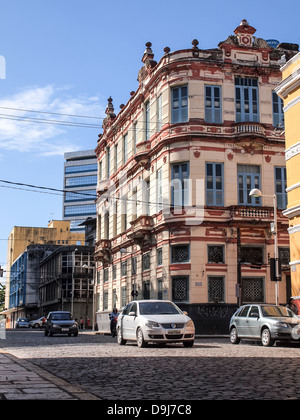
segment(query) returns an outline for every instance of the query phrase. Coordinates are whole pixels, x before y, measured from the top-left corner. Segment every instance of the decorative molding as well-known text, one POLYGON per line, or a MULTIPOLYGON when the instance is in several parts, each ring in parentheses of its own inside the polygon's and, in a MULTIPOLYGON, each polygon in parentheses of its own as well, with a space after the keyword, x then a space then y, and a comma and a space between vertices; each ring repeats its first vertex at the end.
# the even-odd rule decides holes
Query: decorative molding
POLYGON ((285 159, 286 161, 299 154, 300 154, 300 142, 298 142, 285 151, 285 159))
POLYGON ((298 206, 295 206, 285 210, 282 212, 284 216, 288 217, 290 219, 292 218, 300 215, 300 205, 296 205, 298 206))
POLYGON ((286 113, 289 109, 300 102, 300 95, 298 96, 292 100, 286 105, 283 107, 283 111, 286 113))
POLYGON ((287 188, 286 189, 287 194, 289 192, 290 192, 295 189, 300 187, 300 182, 295 184, 294 184, 290 186, 287 188))
POLYGON ((299 224, 292 227, 288 228, 288 230, 289 234, 293 234, 299 232, 300 232, 300 225, 299 224))

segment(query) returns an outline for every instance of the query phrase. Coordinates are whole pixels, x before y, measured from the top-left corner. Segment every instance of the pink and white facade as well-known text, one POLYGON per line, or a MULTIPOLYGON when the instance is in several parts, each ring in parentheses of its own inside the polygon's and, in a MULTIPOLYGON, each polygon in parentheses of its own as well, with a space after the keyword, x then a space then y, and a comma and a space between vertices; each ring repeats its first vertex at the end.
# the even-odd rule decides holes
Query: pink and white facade
POLYGON ((116 116, 113 101, 109 98, 102 132, 99 136, 96 152, 98 163, 97 236, 95 254, 97 277, 95 307, 99 326, 104 325, 107 314, 115 305, 120 309, 134 298, 171 299, 188 312, 195 322, 197 330, 209 333, 226 331, 228 320, 238 304, 249 302, 275 302, 275 289, 270 277, 269 259, 274 256, 274 238, 269 226, 274 218, 271 195, 277 194, 278 235, 279 255, 282 262, 279 289, 279 302, 285 303, 290 292, 288 220, 281 213, 286 207, 285 144, 281 101, 274 91, 281 79, 280 60, 283 54, 293 56, 296 52, 295 44, 281 44, 274 50, 262 39, 254 37, 255 29, 243 20, 230 37, 213 49, 201 51, 195 39, 191 48, 172 52, 167 46, 159 62, 155 62, 151 43, 147 43, 138 77, 139 86, 116 116), (261 198, 250 198, 249 193, 252 188, 259 188, 265 195, 261 198))

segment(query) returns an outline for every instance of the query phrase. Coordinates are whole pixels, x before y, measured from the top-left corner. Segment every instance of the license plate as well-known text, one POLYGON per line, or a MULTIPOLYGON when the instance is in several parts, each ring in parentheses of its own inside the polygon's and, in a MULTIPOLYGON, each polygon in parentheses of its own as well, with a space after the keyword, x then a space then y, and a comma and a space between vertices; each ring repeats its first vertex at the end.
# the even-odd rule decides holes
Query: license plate
POLYGON ((179 335, 181 333, 180 330, 169 330, 168 333, 168 335, 179 335))
POLYGON ((65 331, 69 331, 69 328, 63 328, 60 330, 65 331))

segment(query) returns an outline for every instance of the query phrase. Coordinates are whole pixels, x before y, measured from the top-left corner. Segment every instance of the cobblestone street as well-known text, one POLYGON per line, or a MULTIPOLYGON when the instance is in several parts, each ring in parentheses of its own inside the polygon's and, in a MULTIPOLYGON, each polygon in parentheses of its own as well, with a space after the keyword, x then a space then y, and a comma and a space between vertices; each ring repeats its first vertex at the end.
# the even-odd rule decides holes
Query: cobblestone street
POLYGON ((82 332, 77 338, 63 336, 45 337, 42 331, 7 331, 5 340, 0 340, 0 347, 4 352, 14 356, 21 362, 29 362, 72 385, 101 399, 110 400, 160 400, 271 399, 300 399, 300 380, 299 376, 300 360, 300 345, 283 345, 267 348, 251 343, 233 346, 227 338, 201 338, 196 340, 194 347, 190 349, 184 348, 180 345, 169 345, 165 347, 151 346, 145 349, 140 349, 134 344, 119 346, 112 337, 82 332))

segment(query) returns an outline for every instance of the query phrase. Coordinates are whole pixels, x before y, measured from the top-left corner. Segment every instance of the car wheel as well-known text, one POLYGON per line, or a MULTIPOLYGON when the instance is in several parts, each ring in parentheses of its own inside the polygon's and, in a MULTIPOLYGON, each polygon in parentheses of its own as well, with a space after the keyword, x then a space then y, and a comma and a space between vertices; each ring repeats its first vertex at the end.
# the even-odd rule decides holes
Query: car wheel
POLYGON ((189 348, 193 347, 194 341, 194 340, 190 341, 184 341, 183 344, 184 347, 189 348))
POLYGON ((139 348, 142 348, 147 346, 147 342, 144 340, 143 333, 141 329, 142 328, 138 328, 137 332, 136 336, 137 334, 137 344, 139 348))
POLYGON ((262 345, 266 347, 270 347, 273 346, 273 345, 275 341, 276 340, 272 339, 270 331, 268 328, 264 328, 261 335, 261 339, 262 345))
POLYGON ((78 332, 76 332, 75 334, 74 332, 74 337, 77 337, 78 336, 78 332))
POLYGON ((117 331, 117 341, 119 345, 124 345, 126 344, 126 340, 123 339, 122 332, 121 328, 119 327, 117 331))
POLYGON ((232 344, 239 344, 240 342, 240 338, 238 337, 237 330, 235 327, 233 327, 230 332, 230 340, 232 344))

